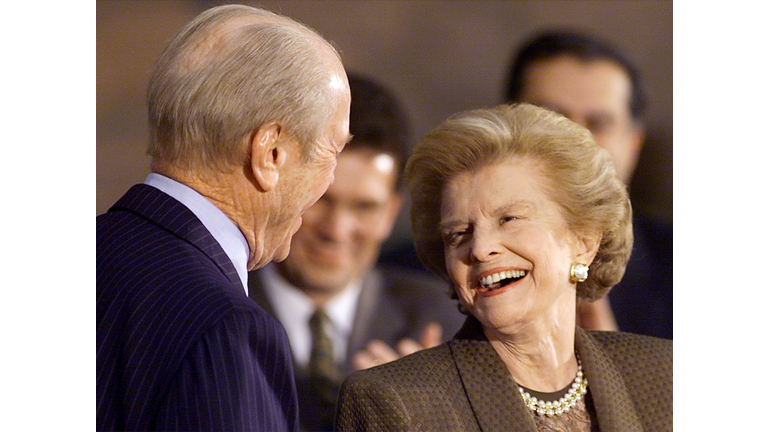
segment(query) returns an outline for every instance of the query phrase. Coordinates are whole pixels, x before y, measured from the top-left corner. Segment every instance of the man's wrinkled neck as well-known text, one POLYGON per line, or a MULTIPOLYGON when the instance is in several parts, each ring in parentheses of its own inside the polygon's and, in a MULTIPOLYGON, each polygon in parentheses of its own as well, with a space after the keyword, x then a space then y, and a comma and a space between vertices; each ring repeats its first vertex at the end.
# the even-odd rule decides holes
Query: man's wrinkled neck
POLYGON ((238 228, 245 237, 249 247, 249 270, 253 261, 259 260, 254 258, 264 239, 259 239, 257 233, 264 231, 255 225, 265 220, 258 211, 265 208, 254 188, 253 184, 235 169, 230 172, 209 172, 199 169, 184 168, 161 160, 153 159, 151 166, 151 171, 163 175, 181 183, 193 189, 204 197, 226 215, 238 228))

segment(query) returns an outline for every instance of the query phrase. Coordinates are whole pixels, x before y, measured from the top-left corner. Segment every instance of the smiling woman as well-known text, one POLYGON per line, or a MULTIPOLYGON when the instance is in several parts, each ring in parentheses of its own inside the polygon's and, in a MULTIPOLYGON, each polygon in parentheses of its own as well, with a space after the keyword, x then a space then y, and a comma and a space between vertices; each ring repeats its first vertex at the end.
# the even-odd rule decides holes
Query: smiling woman
MULTIPOLYGON (((443 227, 464 220, 452 218, 449 212, 459 211, 446 203, 447 191, 453 188, 462 189, 456 183, 464 179, 468 186, 475 185, 475 193, 490 192, 487 199, 496 218, 514 218, 528 221, 533 214, 543 211, 543 197, 550 200, 570 230, 581 235, 600 235, 602 246, 591 269, 591 277, 577 287, 580 297, 591 300, 600 298, 621 279, 632 248, 632 229, 631 208, 626 188, 617 175, 610 154, 597 147, 589 131, 559 115, 523 103, 514 108, 503 106, 490 110, 477 110, 452 117, 422 139, 409 162, 407 174, 415 209, 412 216, 415 244, 420 257, 433 272, 447 279, 444 233, 433 230, 434 220, 440 220, 443 227), (507 179, 507 173, 497 173, 496 178, 491 171, 481 176, 470 175, 485 167, 497 166, 504 160, 528 172, 507 179), (507 202, 494 197, 507 191, 518 193, 518 197, 507 202)), ((480 198, 466 192, 464 199, 480 198)), ((514 227, 523 222, 515 221, 514 227)))
POLYGON ((510 158, 458 174, 448 181, 443 192, 440 215, 441 220, 460 221, 463 227, 462 234, 444 245, 446 271, 462 305, 482 322, 492 328, 516 326, 515 335, 523 334, 533 326, 543 326, 555 322, 554 315, 575 314, 576 299, 574 287, 568 276, 571 263, 591 263, 599 245, 599 235, 577 235, 570 230, 557 204, 549 198, 543 186, 543 167, 530 157, 511 156, 510 158), (518 279, 507 279, 506 273, 520 275, 518 279))
POLYGON ((452 284, 454 296, 469 316, 463 328, 452 340, 440 346, 349 377, 342 388, 336 425, 342 430, 643 430, 672 430, 672 341, 623 333, 584 331, 576 326, 576 302, 600 299, 621 279, 632 249, 632 214, 628 195, 607 152, 597 146, 589 131, 558 114, 525 103, 466 112, 453 116, 418 142, 405 170, 413 202, 412 218, 416 250, 425 265, 452 284))

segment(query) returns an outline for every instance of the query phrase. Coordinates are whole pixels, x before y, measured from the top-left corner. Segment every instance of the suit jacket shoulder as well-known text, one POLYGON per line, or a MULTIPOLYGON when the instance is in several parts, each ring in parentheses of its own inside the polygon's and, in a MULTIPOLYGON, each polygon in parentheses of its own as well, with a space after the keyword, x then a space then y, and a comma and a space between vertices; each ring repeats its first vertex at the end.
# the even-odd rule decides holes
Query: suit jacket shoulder
POLYGON ((293 375, 282 370, 291 359, 284 331, 278 323, 247 298, 231 261, 201 222, 182 204, 152 186, 136 185, 108 213, 97 218, 97 427, 101 430, 121 430, 212 428, 226 429, 246 424, 256 429, 287 429, 285 417, 297 411, 293 375), (260 408, 246 415, 230 406, 246 406, 235 398, 256 396, 259 386, 270 387, 264 394, 283 394, 284 400, 273 397, 264 400, 260 408), (235 391, 224 389, 216 405, 215 398, 206 401, 204 387, 214 391, 225 382, 240 382, 242 386, 235 391), (241 374, 252 369, 257 376, 241 374), (256 358, 264 355, 263 367, 256 358))
POLYGON ((599 332, 578 330, 576 340, 577 348, 590 384, 590 389, 600 421, 601 430, 628 430, 641 428, 647 431, 672 431, 673 395, 673 345, 671 340, 622 332, 599 332))
POLYGON ((478 430, 471 405, 461 392, 462 382, 448 346, 444 344, 431 349, 423 350, 394 362, 351 374, 343 383, 336 411, 336 431, 437 431, 441 430, 462 431, 478 430))
POLYGON ((97 218, 97 326, 99 341, 116 331, 113 324, 117 321, 132 322, 142 321, 130 333, 125 328, 121 333, 127 342, 134 338, 152 346, 173 342, 181 352, 199 335, 235 308, 249 308, 243 291, 238 292, 239 279, 233 266, 222 249, 192 212, 171 197, 150 186, 136 185, 109 212, 97 218))

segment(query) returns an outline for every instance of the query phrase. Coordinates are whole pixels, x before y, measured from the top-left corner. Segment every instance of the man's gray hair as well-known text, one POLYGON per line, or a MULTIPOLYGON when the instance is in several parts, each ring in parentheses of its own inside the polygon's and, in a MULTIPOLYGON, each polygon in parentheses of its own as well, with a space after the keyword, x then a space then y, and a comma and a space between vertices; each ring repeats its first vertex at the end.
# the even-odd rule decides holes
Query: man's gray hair
POLYGON ((148 155, 184 168, 203 168, 207 170, 228 170, 248 160, 252 132, 269 121, 278 121, 287 134, 297 139, 302 147, 305 158, 311 159, 317 143, 330 119, 335 99, 329 83, 334 77, 319 48, 324 42, 338 57, 338 52, 313 30, 288 18, 265 10, 239 5, 226 5, 209 9, 187 24, 171 41, 158 60, 148 86, 148 103, 150 134, 148 155))

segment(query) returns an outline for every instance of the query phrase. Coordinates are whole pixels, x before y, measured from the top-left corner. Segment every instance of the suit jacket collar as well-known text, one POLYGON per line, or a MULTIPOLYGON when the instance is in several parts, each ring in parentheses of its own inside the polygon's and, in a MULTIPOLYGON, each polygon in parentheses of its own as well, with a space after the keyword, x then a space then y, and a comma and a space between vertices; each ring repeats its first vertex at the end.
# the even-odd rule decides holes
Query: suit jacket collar
POLYGON ((518 392, 518 387, 506 367, 485 336, 480 323, 476 318, 470 316, 455 337, 449 343, 462 383, 473 412, 482 431, 512 430, 538 432, 537 428, 518 392), (506 408, 499 411, 498 407, 506 404, 506 408))
MULTIPOLYGON (((373 268, 364 279, 362 288, 356 309, 354 321, 351 333, 349 339, 346 364, 350 365, 352 356, 358 351, 363 349, 371 337, 371 328, 378 317, 376 316, 380 310, 380 303, 382 300, 382 292, 384 284, 382 275, 378 270, 373 268)), ((344 373, 348 373, 352 372, 351 366, 344 373)))
MULTIPOLYGON (((518 386, 482 331, 482 327, 478 320, 470 316, 454 339, 450 341, 449 345, 466 393, 481 430, 488 431, 503 430, 538 431, 536 426, 519 394, 518 386), (506 409, 498 410, 498 401, 509 401, 506 409)), ((642 431, 643 427, 622 376, 613 364, 609 356, 587 332, 577 328, 575 343, 596 409, 599 428, 602 432, 617 431, 642 431)))
POLYGON ((143 184, 134 185, 109 211, 121 209, 130 211, 153 222, 183 239, 197 248, 212 260, 227 278, 231 282, 242 291, 242 283, 232 262, 218 243, 197 217, 185 206, 180 202, 154 187, 143 184))

